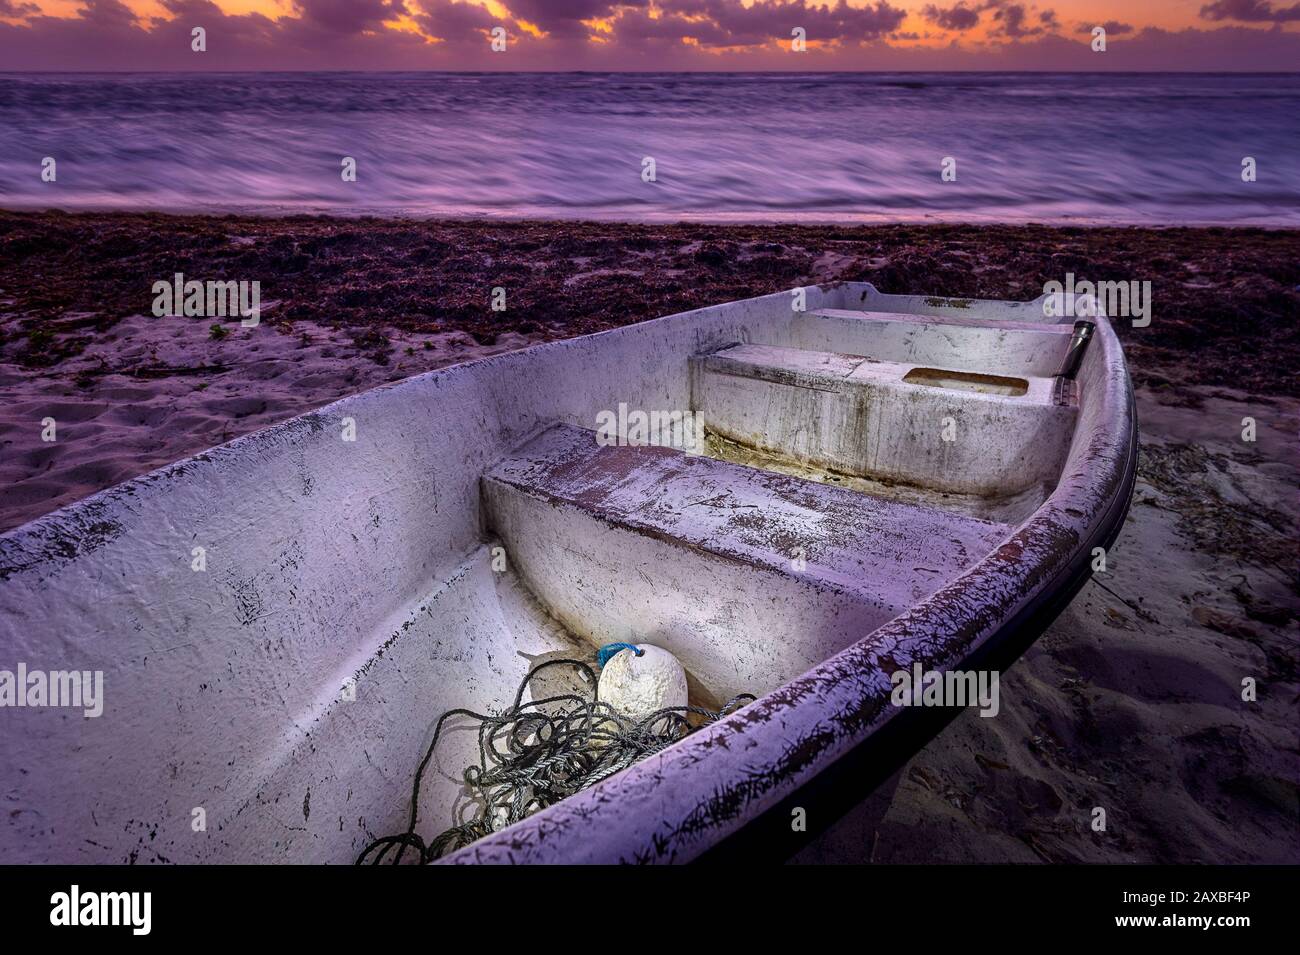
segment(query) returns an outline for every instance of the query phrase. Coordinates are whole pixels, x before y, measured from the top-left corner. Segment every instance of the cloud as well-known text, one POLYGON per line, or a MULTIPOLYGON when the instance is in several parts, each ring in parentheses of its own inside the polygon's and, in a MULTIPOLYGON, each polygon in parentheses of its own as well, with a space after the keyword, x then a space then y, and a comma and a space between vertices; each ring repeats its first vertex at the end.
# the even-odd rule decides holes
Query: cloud
POLYGON ((413 19, 425 34, 449 42, 482 41, 483 32, 499 25, 509 28, 512 24, 511 20, 497 17, 478 4, 453 0, 418 0, 418 8, 413 19))
POLYGON ((794 27, 804 28, 810 41, 860 42, 874 40, 894 32, 906 17, 906 11, 879 0, 874 6, 852 7, 842 0, 832 5, 816 5, 803 0, 771 0, 746 6, 738 0, 659 0, 658 7, 673 26, 665 28, 655 28, 643 22, 648 16, 631 17, 625 12, 615 23, 615 36, 624 24, 641 33, 652 31, 664 36, 689 37, 706 46, 763 46, 775 40, 788 41, 794 27))
POLYGON ((957 31, 965 31, 973 28, 979 23, 980 15, 978 10, 966 6, 959 2, 956 6, 944 9, 931 4, 925 6, 922 11, 923 16, 931 22, 946 30, 957 31))
POLYGON ((553 37, 587 37, 592 31, 581 21, 607 20, 613 17, 618 9, 647 9, 650 0, 502 0, 504 4, 516 18, 529 22, 553 37))
POLYGON ((1300 2, 1285 8, 1275 8, 1269 0, 1218 0, 1200 8, 1200 17, 1213 21, 1233 20, 1243 22, 1264 22, 1279 23, 1300 21, 1300 2))
POLYGON ((1097 26, 1101 26, 1105 31, 1108 36, 1116 36, 1134 33, 1134 28, 1132 25, 1118 21, 1110 20, 1099 24, 1095 24, 1081 23, 1077 28, 1077 32, 1083 34, 1091 34, 1092 30, 1097 26))
MULTIPOLYGON (((573 70, 756 70, 861 69, 868 46, 870 68, 886 70, 1186 70, 1291 70, 1300 59, 1300 31, 1228 24, 1169 31, 1107 22, 1109 34, 1129 33, 1126 42, 1108 52, 1103 65, 1076 36, 1064 37, 1054 11, 1025 0, 937 0, 921 8, 927 20, 956 34, 948 44, 917 44, 900 31, 907 12, 889 0, 858 7, 836 0, 739 0, 655 0, 658 16, 649 16, 649 0, 498 0, 498 15, 469 0, 285 0, 278 15, 228 14, 210 0, 155 0, 141 17, 120 0, 82 0, 71 14, 53 17, 31 9, 31 0, 0 0, 0 68, 8 70, 573 70), (507 27, 511 41, 506 54, 493 54, 482 33, 499 24, 507 27), (803 27, 810 42, 808 53, 791 56, 788 44, 793 27, 803 27), (992 44, 967 39, 971 14, 991 29, 992 44), (192 52, 189 31, 196 25, 207 30, 207 53, 192 52), (521 28, 519 20, 535 24, 545 35, 538 37, 521 28), (402 9, 406 30, 387 27, 402 9), (598 43, 587 24, 601 20, 598 43)), ((1275 24, 1291 16, 1290 9, 1253 0, 1219 0, 1223 17, 1269 16, 1275 24)))
POLYGON ((331 33, 349 35, 379 28, 384 21, 393 20, 405 13, 404 0, 294 0, 293 8, 305 26, 312 27, 331 33))
POLYGON ((77 10, 77 15, 83 22, 109 28, 131 25, 138 21, 135 13, 119 0, 83 0, 83 6, 77 10))
POLYGON ((994 14, 994 19, 1001 22, 1002 27, 1000 32, 1009 37, 1016 38, 1031 35, 1035 32, 1033 28, 1027 29, 1024 26, 1026 11, 1024 6, 1019 4, 1012 4, 998 10, 994 14))
POLYGON ((684 39, 691 39, 703 46, 712 47, 727 46, 730 42, 730 34, 710 19, 692 20, 678 13, 666 13, 656 18, 640 10, 622 11, 613 24, 613 42, 625 47, 643 48, 647 46, 680 44, 684 39))
POLYGON ((994 9, 993 18, 1000 26, 989 35, 1015 40, 1037 37, 1054 32, 1058 25, 1054 10, 1046 10, 1039 13, 1036 24, 1029 18, 1030 10, 1024 4, 1000 2, 1002 0, 992 0, 985 6, 994 9))
POLYGON ((27 2, 16 2, 16 0, 0 0, 0 18, 20 19, 32 15, 40 14, 40 9, 35 4, 27 2))

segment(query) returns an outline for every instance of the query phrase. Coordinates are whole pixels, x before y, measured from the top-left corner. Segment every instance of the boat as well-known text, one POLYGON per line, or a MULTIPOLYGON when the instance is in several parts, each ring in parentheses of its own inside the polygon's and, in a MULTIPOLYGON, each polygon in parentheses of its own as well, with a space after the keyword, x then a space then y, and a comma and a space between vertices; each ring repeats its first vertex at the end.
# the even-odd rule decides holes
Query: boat
MULTIPOLYGON (((713 707, 743 692, 758 699, 603 781, 449 855, 451 863, 655 863, 787 857, 887 778, 961 709, 894 705, 892 677, 899 672, 993 672, 1009 666, 1070 601, 1118 535, 1132 494, 1138 429, 1122 346, 1098 308, 1045 314, 1044 304, 884 294, 868 283, 834 283, 727 303, 440 369, 356 395, 117 486, 0 536, 0 624, 7 667, 103 675, 102 714, 28 705, 5 712, 0 749, 8 818, 0 843, 5 862, 351 862, 375 837, 407 828, 413 771, 443 710, 502 708, 538 661, 586 654, 610 642, 650 643, 671 651, 686 669, 692 703, 713 707)), ((421 785, 421 831, 439 832, 464 810, 462 770, 478 755, 473 733, 448 733, 421 785)))

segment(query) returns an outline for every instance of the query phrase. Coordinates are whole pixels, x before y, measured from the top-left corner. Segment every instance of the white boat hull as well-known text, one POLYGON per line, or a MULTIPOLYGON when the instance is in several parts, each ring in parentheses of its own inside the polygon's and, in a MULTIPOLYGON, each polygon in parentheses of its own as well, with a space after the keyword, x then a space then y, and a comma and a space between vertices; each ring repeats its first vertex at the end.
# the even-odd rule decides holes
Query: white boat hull
MULTIPOLYGON (((792 311, 790 292, 722 305, 448 368, 355 396, 119 486, 0 537, 0 644, 29 668, 104 672, 103 716, 40 707, 7 711, 0 747, 10 821, 0 838, 6 862, 350 862, 375 836, 405 829, 411 773, 442 710, 504 706, 536 658, 589 650, 603 639, 659 636, 686 660, 694 691, 717 700, 744 689, 762 696, 756 703, 593 788, 457 853, 453 862, 689 861, 727 841, 911 715, 888 705, 889 672, 916 662, 941 670, 1010 646, 1087 570, 1079 555, 1114 536, 1128 501, 1136 427, 1122 351, 1104 317, 1078 376, 1078 401, 1067 416, 1049 400, 1033 415, 959 396, 971 415, 1011 413, 1001 432, 982 425, 983 447, 965 446, 944 473, 977 478, 889 503, 809 480, 818 504, 800 519, 795 492, 786 493, 787 526, 813 528, 819 507, 862 501, 875 537, 840 536, 824 564, 793 571, 771 565, 778 544, 741 553, 741 528, 684 518, 693 502, 665 496, 661 514, 639 513, 634 494, 554 480, 533 487, 510 469, 557 427, 590 433, 602 409, 689 409, 704 401, 747 435, 746 401, 780 401, 751 378, 731 392, 701 390, 699 359, 741 344, 869 356, 903 366, 1047 379, 1068 342, 1030 303, 933 303, 850 284, 806 289, 807 313, 792 311), (936 573, 871 574, 871 567, 916 565, 926 549, 936 573), (854 542, 875 548, 857 580, 850 572, 854 542), (925 510, 947 493, 956 501, 941 521, 925 510), (854 316, 865 309, 900 313, 890 324, 854 316), (1022 479, 998 504, 999 473, 1022 479), (921 549, 899 527, 924 531, 921 549), (983 512, 961 505, 990 498, 983 512), (1025 422, 1044 431, 1026 441, 1025 422)), ((840 458, 904 468, 923 451, 945 451, 912 426, 912 451, 855 445, 851 426, 832 427, 799 458, 822 478, 840 458)), ((428 833, 447 827, 476 743, 463 732, 442 749, 421 797, 428 833)), ((684 493, 695 479, 761 498, 787 478, 710 457, 676 485, 684 493)), ((829 422, 876 387, 897 398, 892 382, 835 384, 809 398, 829 422)), ((955 391, 920 406, 925 416, 942 411, 955 391)), ((777 422, 779 441, 805 440, 777 422)))

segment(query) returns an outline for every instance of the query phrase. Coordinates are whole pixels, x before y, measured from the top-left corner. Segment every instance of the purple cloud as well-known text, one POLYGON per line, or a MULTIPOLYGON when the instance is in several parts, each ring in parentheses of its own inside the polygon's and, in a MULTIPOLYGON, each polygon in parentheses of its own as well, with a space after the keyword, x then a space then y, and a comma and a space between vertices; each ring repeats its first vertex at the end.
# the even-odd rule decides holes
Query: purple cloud
POLYGON ((1202 7, 1199 14, 1202 18, 1213 21, 1233 20, 1243 22, 1264 22, 1279 23, 1300 21, 1300 3, 1284 8, 1275 8, 1269 0, 1218 0, 1202 7))
POLYGON ((77 15, 82 21, 103 27, 127 26, 132 25, 138 20, 135 13, 119 0, 83 0, 83 6, 77 10, 77 15))
POLYGON ((1092 30, 1097 26, 1101 26, 1106 32, 1108 36, 1116 36, 1134 33, 1134 28, 1132 25, 1118 21, 1110 20, 1099 24, 1091 24, 1083 23, 1078 26, 1077 32, 1083 34, 1091 34, 1092 30))
POLYGON ((746 6, 738 0, 661 0, 659 7, 669 15, 676 17, 681 32, 706 43, 702 36, 687 31, 707 23, 711 28, 701 32, 720 38, 711 45, 724 46, 763 45, 774 39, 788 40, 794 27, 802 27, 811 41, 861 41, 874 40, 894 32, 906 17, 906 11, 892 6, 885 0, 877 0, 876 6, 852 7, 842 0, 833 5, 815 5, 803 0, 778 0, 746 6))
POLYGON ((971 29, 979 23, 980 17, 978 10, 966 6, 959 2, 956 6, 944 9, 932 4, 926 5, 922 11, 924 17, 943 29, 954 31, 963 31, 971 29))
POLYGON ((418 0, 418 11, 413 18, 425 34, 450 42, 482 41, 482 32, 499 25, 509 28, 513 21, 498 19, 483 7, 477 4, 455 0, 418 0))
POLYGON ((581 21, 611 18, 619 8, 644 9, 649 6, 649 0, 503 0, 504 4, 515 17, 535 25, 551 36, 562 37, 585 37, 591 32, 581 21))
POLYGON ((15 2, 15 0, 0 0, 0 18, 20 19, 25 17, 39 14, 40 10, 35 4, 26 2, 15 2))
POLYGON ((383 21, 394 19, 405 12, 404 0, 295 0, 294 8, 305 25, 316 27, 327 32, 349 35, 378 28, 383 21))
POLYGON ((1049 9, 1038 14, 1038 25, 1030 25, 1029 12, 1025 4, 1017 3, 1006 3, 1001 0, 992 0, 985 6, 994 9, 993 19, 1001 25, 993 34, 1015 40, 1037 37, 1053 32, 1058 25, 1055 12, 1049 9))

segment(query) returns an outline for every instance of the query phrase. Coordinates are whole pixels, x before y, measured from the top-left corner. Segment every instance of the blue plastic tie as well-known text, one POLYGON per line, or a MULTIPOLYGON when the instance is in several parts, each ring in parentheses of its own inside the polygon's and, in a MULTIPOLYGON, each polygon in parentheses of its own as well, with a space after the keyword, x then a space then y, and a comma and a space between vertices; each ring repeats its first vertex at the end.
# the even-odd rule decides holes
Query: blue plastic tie
POLYGON ((644 655, 644 651, 633 644, 619 642, 621 643, 613 643, 602 646, 598 651, 597 658, 599 665, 603 668, 613 656, 625 649, 634 651, 638 657, 644 655))

